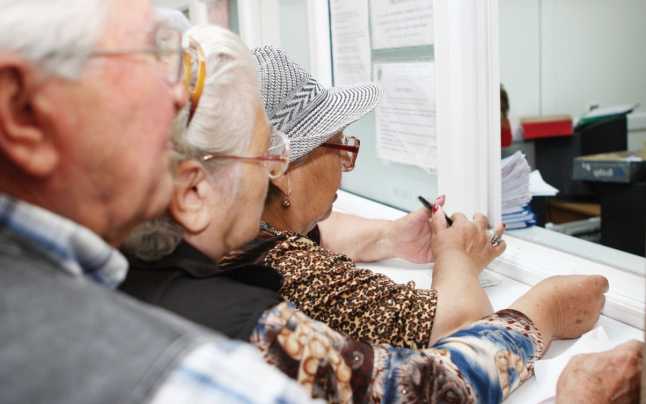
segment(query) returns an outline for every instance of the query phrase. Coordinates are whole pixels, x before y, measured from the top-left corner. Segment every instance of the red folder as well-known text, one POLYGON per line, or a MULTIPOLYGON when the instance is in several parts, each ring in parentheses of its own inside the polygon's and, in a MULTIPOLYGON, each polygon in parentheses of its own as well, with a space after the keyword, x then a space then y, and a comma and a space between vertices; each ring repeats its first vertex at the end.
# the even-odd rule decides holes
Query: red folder
POLYGON ((551 137, 572 136, 573 132, 573 127, 572 118, 567 115, 558 115, 556 116, 528 117, 521 119, 521 126, 523 130, 523 136, 525 140, 551 137))

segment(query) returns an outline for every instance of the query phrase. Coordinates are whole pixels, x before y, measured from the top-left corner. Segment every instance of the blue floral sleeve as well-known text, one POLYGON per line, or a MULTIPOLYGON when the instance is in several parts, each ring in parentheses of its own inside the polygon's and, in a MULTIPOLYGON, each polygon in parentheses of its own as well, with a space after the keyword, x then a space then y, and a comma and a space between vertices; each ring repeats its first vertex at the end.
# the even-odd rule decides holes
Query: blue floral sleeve
POLYGON ((437 342, 433 347, 419 351, 385 345, 372 345, 351 339, 308 317, 285 302, 266 312, 258 323, 251 340, 262 352, 266 360, 303 385, 313 397, 325 399, 332 402, 416 403, 423 402, 499 403, 532 374, 533 363, 542 355, 544 348, 541 335, 529 319, 521 313, 510 310, 501 311, 472 324, 437 342))

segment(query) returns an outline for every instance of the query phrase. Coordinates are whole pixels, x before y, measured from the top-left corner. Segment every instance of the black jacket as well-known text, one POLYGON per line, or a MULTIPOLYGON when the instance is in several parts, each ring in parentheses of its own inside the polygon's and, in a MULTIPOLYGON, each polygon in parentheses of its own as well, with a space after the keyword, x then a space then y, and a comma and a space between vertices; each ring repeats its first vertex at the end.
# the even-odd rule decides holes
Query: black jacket
POLYGON ((129 257, 130 269, 126 280, 120 287, 122 291, 150 304, 162 307, 199 324, 220 332, 231 338, 248 341, 259 319, 266 310, 282 302, 278 293, 282 280, 280 274, 271 268, 261 265, 248 263, 237 266, 228 265, 224 266, 218 264, 187 243, 182 242, 173 254, 158 261, 148 262, 129 257))

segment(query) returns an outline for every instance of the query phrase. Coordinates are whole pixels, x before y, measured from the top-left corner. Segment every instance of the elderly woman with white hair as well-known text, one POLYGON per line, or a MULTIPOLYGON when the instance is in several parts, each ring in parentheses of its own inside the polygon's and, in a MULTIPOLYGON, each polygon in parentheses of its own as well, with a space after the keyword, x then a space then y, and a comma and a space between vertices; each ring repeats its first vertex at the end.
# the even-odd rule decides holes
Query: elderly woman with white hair
MULTIPOLYGON (((267 186, 267 178, 277 178, 287 170, 288 152, 280 133, 274 132, 274 143, 268 148, 268 127, 255 85, 255 67, 248 51, 234 35, 217 27, 204 26, 191 29, 186 35, 204 48, 207 62, 205 89, 185 134, 175 142, 178 153, 176 185, 167 218, 142 226, 132 236, 128 247, 132 269, 122 289, 141 299, 171 310, 194 321, 238 339, 249 341, 259 349, 268 362, 299 382, 314 396, 337 402, 387 401, 392 402, 498 402, 529 376, 531 367, 553 337, 574 336, 588 328, 598 315, 603 283, 601 279, 581 277, 565 279, 562 287, 573 292, 582 283, 589 285, 586 315, 579 315, 581 322, 554 322, 551 315, 558 313, 569 320, 575 317, 572 306, 553 291, 553 281, 543 282, 507 310, 489 316, 462 329, 427 349, 418 351, 357 341, 308 317, 280 297, 281 275, 272 268, 260 265, 222 266, 217 262, 228 249, 239 247, 257 232, 267 186), (251 140, 247 134, 256 122, 251 140)), ((435 227, 442 226, 433 218, 435 227)))

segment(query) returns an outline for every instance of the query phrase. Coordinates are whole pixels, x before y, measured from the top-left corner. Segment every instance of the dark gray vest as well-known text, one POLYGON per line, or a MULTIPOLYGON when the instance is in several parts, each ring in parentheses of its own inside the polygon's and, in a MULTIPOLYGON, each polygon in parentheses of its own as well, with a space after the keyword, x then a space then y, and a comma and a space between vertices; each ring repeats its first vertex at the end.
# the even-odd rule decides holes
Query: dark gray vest
POLYGON ((139 403, 149 401, 161 383, 186 353, 207 340, 207 333, 200 328, 162 311, 140 303, 119 293, 71 276, 57 269, 52 262, 6 235, 0 234, 0 403, 139 403))

